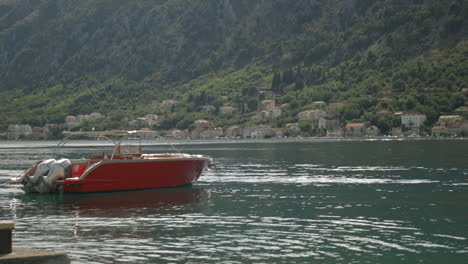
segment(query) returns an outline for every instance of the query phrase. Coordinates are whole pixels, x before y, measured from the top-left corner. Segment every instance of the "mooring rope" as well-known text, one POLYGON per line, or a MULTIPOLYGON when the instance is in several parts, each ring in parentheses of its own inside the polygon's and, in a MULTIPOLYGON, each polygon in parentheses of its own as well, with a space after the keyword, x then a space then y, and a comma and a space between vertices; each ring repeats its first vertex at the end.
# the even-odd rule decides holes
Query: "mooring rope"
POLYGON ((12 180, 7 181, 6 183, 0 184, 0 188, 1 188, 10 184, 11 184, 12 180))
POLYGON ((213 158, 213 162, 209 164, 213 164, 214 171, 216 176, 218 177, 220 183, 221 181, 221 177, 219 175, 219 171, 216 165, 216 163, 214 159, 213 158))
POLYGON ((7 182, 0 184, 0 187, 2 187, 6 186, 10 184, 15 180, 19 178, 30 169, 37 164, 41 162, 39 161, 35 163, 26 169, 21 172, 21 174, 20 174, 16 177, 7 181, 7 182))

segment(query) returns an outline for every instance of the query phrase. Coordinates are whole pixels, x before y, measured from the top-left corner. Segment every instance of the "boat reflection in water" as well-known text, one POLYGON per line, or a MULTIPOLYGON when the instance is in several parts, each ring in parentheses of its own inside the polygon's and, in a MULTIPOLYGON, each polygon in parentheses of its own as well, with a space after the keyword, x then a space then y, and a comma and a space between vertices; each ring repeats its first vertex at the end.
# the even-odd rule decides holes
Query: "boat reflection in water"
MULTIPOLYGON (((202 187, 183 187, 122 192, 82 194, 57 194, 53 195, 27 194, 18 195, 9 206, 12 215, 19 215, 29 208, 36 213, 36 218, 26 217, 21 219, 17 234, 26 240, 35 233, 47 232, 48 236, 61 238, 61 245, 55 250, 67 252, 78 259, 82 254, 83 250, 89 250, 90 244, 97 243, 104 243, 110 246, 112 254, 120 254, 122 246, 128 245, 118 238, 133 239, 140 241, 152 241, 156 238, 178 235, 181 227, 169 227, 172 223, 187 215, 205 214, 210 209, 210 193, 202 187), (75 243, 78 238, 87 242, 78 247, 75 243), (17 208, 21 208, 20 214, 15 213, 17 208)), ((196 232, 196 230, 184 229, 183 234, 190 232, 196 232)), ((43 241, 39 241, 34 247, 41 248, 43 241)))
POLYGON ((55 215, 71 214, 77 217, 116 217, 145 216, 155 214, 188 213, 197 213, 203 211, 209 202, 209 193, 203 188, 188 186, 183 187, 156 189, 135 191, 81 194, 47 195, 31 194, 18 196, 18 200, 33 207, 40 208, 46 208, 55 215))
POLYGON ((202 210, 209 200, 209 195, 204 189, 189 187, 185 187, 147 190, 126 192, 99 193, 91 194, 63 195, 63 206, 70 209, 76 213, 79 212, 80 216, 96 216, 117 217, 156 214, 162 214, 188 212, 198 212, 202 210))

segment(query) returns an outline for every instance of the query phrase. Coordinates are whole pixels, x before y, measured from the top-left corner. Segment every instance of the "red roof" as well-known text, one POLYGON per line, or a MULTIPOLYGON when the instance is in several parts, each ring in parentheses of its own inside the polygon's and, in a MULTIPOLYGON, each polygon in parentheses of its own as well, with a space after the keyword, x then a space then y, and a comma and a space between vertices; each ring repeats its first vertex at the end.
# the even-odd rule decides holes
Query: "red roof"
POLYGON ((361 127, 365 126, 365 123, 349 123, 345 126, 348 127, 361 127))

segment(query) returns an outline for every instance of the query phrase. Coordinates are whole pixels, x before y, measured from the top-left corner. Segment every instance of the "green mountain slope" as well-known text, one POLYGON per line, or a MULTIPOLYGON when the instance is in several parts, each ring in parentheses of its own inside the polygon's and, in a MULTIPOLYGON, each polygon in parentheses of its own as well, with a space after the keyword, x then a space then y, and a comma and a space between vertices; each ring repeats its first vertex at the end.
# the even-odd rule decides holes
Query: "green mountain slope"
POLYGON ((466 102, 459 90, 468 86, 468 42, 468 1, 447 0, 435 1, 412 1, 390 0, 367 1, 279 0, 264 1, 238 0, 137 0, 133 1, 115 0, 5 0, 0 2, 0 110, 3 114, 0 123, 4 127, 11 123, 29 123, 33 125, 63 122, 64 116, 90 113, 98 110, 109 117, 101 128, 117 128, 122 117, 134 117, 154 111, 154 103, 171 98, 179 100, 178 113, 162 124, 162 128, 178 127, 185 128, 196 118, 209 118, 224 126, 252 122, 246 114, 255 108, 258 90, 272 89, 281 95, 278 103, 290 103, 289 109, 277 120, 262 120, 279 126, 294 121, 298 112, 308 108, 313 101, 346 102, 347 106, 340 115, 343 120, 361 120, 377 123, 372 113, 384 109, 399 111, 415 110, 426 113, 432 122, 441 114, 449 113, 466 102), (245 110, 229 120, 216 114, 199 113, 200 105, 233 106, 245 110))

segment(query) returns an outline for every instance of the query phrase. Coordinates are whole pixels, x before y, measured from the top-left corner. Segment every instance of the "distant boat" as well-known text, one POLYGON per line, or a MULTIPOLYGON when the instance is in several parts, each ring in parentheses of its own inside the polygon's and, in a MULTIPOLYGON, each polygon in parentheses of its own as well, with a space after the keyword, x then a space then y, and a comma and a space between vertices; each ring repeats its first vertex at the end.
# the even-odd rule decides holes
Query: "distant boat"
POLYGON ((85 159, 51 159, 39 162, 32 166, 19 178, 12 181, 23 185, 22 189, 28 193, 53 193, 57 192, 70 193, 83 193, 149 189, 190 185, 196 182, 200 176, 207 168, 212 160, 210 156, 178 153, 143 154, 141 148, 141 142, 137 145, 122 145, 123 141, 130 136, 137 136, 146 131, 106 131, 102 132, 66 132, 67 137, 58 144, 57 148, 62 147, 70 137, 121 137, 118 141, 114 143, 114 149, 112 153, 101 153, 85 159))

